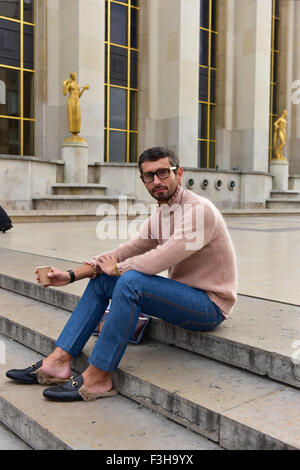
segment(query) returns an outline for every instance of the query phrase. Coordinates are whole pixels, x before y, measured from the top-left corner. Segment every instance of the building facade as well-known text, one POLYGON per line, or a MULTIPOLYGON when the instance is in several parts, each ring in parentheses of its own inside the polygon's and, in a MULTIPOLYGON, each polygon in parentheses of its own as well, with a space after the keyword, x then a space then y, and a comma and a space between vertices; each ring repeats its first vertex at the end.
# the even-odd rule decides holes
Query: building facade
POLYGON ((222 208, 246 208, 265 207, 272 188, 271 162, 274 157, 273 141, 274 123, 284 110, 288 111, 285 155, 289 163, 289 189, 297 190, 300 186, 300 56, 298 47, 300 40, 300 2, 293 0, 0 0, 0 199, 7 207, 29 209, 34 207, 32 198, 51 192, 51 185, 63 181, 62 143, 69 134, 65 97, 62 92, 62 84, 71 72, 76 72, 81 87, 87 83, 91 86, 80 99, 82 118, 81 134, 88 143, 89 182, 107 184, 107 194, 130 194, 141 200, 148 198, 139 182, 136 162, 139 154, 146 148, 154 146, 167 146, 177 153, 185 170, 184 185, 216 202, 222 208), (15 182, 20 182, 18 191, 15 182))

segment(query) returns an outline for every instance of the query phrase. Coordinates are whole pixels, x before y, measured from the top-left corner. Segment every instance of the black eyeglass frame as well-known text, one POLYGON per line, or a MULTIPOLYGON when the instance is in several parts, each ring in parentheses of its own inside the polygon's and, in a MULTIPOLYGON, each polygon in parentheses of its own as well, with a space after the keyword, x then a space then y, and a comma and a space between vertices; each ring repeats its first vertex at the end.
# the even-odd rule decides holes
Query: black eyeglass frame
POLYGON ((170 175, 171 171, 176 170, 179 168, 176 166, 173 167, 167 168, 160 168, 158 169, 154 172, 146 172, 146 174, 150 174, 152 175, 152 179, 150 181, 146 181, 144 180, 144 176, 143 172, 140 176, 140 177, 145 184, 150 183, 154 181, 154 176, 156 175, 159 179, 163 180, 168 178, 170 175), (160 177, 158 173, 161 170, 167 170, 168 174, 164 177, 160 177))

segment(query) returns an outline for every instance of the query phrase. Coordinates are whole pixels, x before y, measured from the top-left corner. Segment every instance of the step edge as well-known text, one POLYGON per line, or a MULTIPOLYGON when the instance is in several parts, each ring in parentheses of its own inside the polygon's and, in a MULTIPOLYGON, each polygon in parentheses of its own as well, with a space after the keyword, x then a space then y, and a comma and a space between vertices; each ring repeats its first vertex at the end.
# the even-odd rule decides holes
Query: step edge
POLYGON ((166 329, 173 330, 178 328, 177 327, 164 324, 161 319, 151 318, 149 325, 149 333, 151 338, 173 345, 178 348, 186 350, 234 367, 260 376, 264 376, 288 386, 292 386, 296 388, 300 389, 300 379, 297 379, 296 371, 298 370, 297 364, 292 362, 291 358, 282 354, 264 349, 251 345, 215 335, 211 332, 206 332, 203 334, 194 335, 194 344, 189 347, 190 341, 181 342, 180 336, 173 333, 166 333, 166 329), (161 325, 157 333, 156 324, 160 321, 161 325), (275 373, 279 370, 283 370, 286 375, 275 373))
POLYGON ((103 189, 107 188, 107 185, 95 183, 80 184, 72 183, 54 183, 56 184, 52 184, 51 187, 56 188, 80 188, 78 189, 85 188, 92 188, 103 189))
POLYGON ((273 198, 271 199, 266 199, 266 202, 269 203, 278 203, 276 202, 284 203, 282 202, 289 203, 300 203, 300 199, 296 199, 290 198, 292 199, 278 198, 273 198))
POLYGON ((220 421, 220 439, 218 444, 222 447, 228 450, 299 450, 299 448, 284 442, 274 437, 270 440, 268 435, 256 429, 245 424, 241 425, 237 420, 227 416, 221 416, 220 421), (247 442, 247 446, 244 445, 245 441, 247 442))
MULTIPOLYGON (((100 200, 109 201, 111 200, 116 201, 120 201, 125 196, 119 195, 66 195, 44 195, 46 196, 32 197, 32 201, 48 201, 46 200, 53 201, 64 200, 70 201, 93 200, 95 201, 100 200)), ((137 199, 133 196, 126 196, 126 200, 132 201, 137 199)))
POLYGON ((1 422, 9 429, 13 432, 34 450, 74 450, 70 446, 63 441, 42 425, 23 410, 18 407, 13 403, 3 396, 0 390, 0 400, 1 422), (47 447, 44 445, 37 445, 37 435, 39 438, 39 442, 47 442, 47 447), (24 424, 27 432, 22 431, 22 421, 24 424))

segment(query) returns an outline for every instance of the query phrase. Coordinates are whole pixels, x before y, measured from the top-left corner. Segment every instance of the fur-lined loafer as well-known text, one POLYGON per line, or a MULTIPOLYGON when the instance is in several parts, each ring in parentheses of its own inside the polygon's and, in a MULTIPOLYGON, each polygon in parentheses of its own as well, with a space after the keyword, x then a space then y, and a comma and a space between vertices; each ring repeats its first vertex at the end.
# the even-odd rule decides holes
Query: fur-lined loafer
POLYGON ((49 386, 48 385, 60 384, 64 383, 70 379, 61 379, 54 377, 48 376, 50 375, 45 374, 39 370, 42 365, 42 360, 33 364, 29 367, 24 369, 12 369, 6 372, 6 376, 11 379, 19 383, 24 384, 37 384, 49 386))
POLYGON ((88 392, 84 384, 82 375, 78 375, 80 376, 73 377, 65 384, 54 387, 47 388, 43 392, 44 397, 54 401, 70 402, 73 401, 92 401, 98 398, 112 397, 117 395, 118 393, 116 389, 110 390, 112 391, 97 393, 88 392))

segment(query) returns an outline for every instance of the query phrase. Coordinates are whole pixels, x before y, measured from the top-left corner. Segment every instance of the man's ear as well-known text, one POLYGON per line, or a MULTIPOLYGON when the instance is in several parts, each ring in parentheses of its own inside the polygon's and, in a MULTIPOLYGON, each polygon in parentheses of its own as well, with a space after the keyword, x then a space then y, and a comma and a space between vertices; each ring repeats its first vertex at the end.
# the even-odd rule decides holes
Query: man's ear
POLYGON ((182 167, 178 167, 177 172, 176 171, 178 178, 179 182, 181 182, 183 174, 183 169, 182 167))

